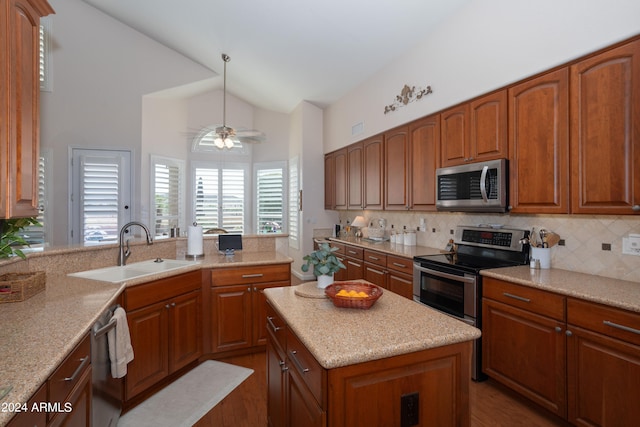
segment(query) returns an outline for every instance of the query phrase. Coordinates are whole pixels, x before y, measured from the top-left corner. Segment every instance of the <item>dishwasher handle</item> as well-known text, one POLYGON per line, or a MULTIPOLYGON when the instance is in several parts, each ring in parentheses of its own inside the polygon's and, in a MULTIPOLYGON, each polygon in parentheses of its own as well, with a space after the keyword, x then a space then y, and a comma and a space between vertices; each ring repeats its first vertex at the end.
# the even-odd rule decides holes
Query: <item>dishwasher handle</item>
POLYGON ((94 332, 94 338, 98 338, 104 335, 112 329, 116 327, 117 323, 117 319, 116 318, 112 318, 106 325, 102 327, 95 331, 94 332))

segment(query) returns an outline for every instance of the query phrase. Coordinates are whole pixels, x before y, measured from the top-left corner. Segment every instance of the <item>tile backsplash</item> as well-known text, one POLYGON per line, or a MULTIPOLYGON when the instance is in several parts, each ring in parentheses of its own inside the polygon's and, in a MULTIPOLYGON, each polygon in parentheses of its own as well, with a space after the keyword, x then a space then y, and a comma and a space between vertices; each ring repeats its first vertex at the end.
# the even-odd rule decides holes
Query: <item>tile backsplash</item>
POLYGON ((631 233, 640 235, 640 216, 567 215, 521 215, 499 214, 481 214, 433 212, 349 211, 339 212, 341 223, 346 224, 347 218, 350 222, 358 215, 364 215, 365 219, 382 218, 387 219, 387 229, 392 225, 401 230, 405 226, 409 229, 416 229, 424 218, 425 231, 418 232, 417 243, 422 246, 443 248, 452 236, 451 231, 458 225, 500 224, 514 228, 529 229, 534 227, 538 230, 542 228, 558 233, 565 242, 565 246, 555 246, 551 248, 551 267, 556 268, 632 281, 640 283, 640 256, 622 254, 622 239, 631 233), (611 250, 602 250, 603 243, 611 245, 611 250))

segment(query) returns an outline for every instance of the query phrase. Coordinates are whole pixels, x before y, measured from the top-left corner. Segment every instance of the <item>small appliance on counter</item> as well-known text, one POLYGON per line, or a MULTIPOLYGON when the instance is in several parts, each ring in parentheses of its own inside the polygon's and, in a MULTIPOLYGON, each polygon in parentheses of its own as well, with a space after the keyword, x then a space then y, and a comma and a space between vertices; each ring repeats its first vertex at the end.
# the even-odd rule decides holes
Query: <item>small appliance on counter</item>
POLYGON ((239 234, 220 234, 218 237, 218 250, 228 256, 234 255, 236 250, 242 250, 242 236, 239 234))

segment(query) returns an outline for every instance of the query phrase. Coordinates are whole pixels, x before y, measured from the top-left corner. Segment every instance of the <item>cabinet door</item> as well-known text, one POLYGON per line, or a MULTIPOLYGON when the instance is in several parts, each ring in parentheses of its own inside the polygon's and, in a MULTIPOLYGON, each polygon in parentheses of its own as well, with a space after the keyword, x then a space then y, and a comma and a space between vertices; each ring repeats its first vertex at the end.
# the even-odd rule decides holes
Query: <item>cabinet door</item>
POLYGON ((391 130, 384 135, 384 160, 385 164, 384 183, 384 210, 406 210, 410 207, 409 196, 409 145, 408 128, 405 126, 391 130))
POLYGON ((335 205, 335 168, 334 161, 335 163, 334 155, 331 153, 324 156, 324 189, 325 193, 324 200, 324 208, 328 210, 334 209, 335 205))
POLYGON ((211 287, 212 340, 212 348, 214 353, 218 352, 250 347, 252 338, 251 333, 251 285, 238 285, 234 286, 211 287))
POLYGON ((440 165, 440 115, 433 115, 417 121, 411 124, 409 129, 410 137, 410 164, 411 170, 410 189, 410 203, 411 209, 420 210, 435 210, 436 194, 435 171, 440 165))
POLYGON ((266 283, 254 285, 252 288, 252 309, 253 313, 252 342, 253 345, 265 345, 267 341, 267 329, 266 325, 267 311, 267 305, 266 298, 264 295, 264 290, 268 288, 289 286, 290 282, 277 282, 273 283, 266 283))
POLYGON ((356 143, 347 147, 347 173, 348 193, 347 191, 348 202, 347 209, 363 209, 363 183, 362 179, 363 169, 363 148, 362 143, 356 143))
POLYGON ((347 173, 348 169, 347 156, 347 150, 344 148, 334 153, 334 175, 335 179, 334 184, 334 209, 347 209, 347 191, 348 177, 347 173))
POLYGON ((287 392, 288 400, 287 411, 289 426, 322 427, 326 426, 326 414, 319 405, 312 394, 308 389, 300 376, 295 369, 288 369, 287 392))
POLYGON ((362 142, 363 150, 363 209, 383 209, 383 178, 384 172, 383 151, 383 136, 379 135, 368 139, 362 142))
POLYGON ((413 277, 410 275, 408 275, 391 270, 389 270, 387 282, 388 288, 391 291, 397 294, 409 299, 413 299, 413 277))
POLYGON ((569 213, 569 164, 568 153, 569 149, 568 128, 568 69, 564 68, 517 85, 509 89, 509 113, 510 207, 512 213, 569 213))
POLYGON ((483 304, 482 364, 484 373, 532 400, 543 407, 561 417, 566 417, 566 342, 563 322, 542 316, 485 298, 483 304))
POLYGON ((202 352, 202 298, 201 291, 196 291, 191 293, 174 298, 170 303, 169 342, 169 352, 170 372, 173 372, 198 359, 202 352))
POLYGON ((91 411, 92 389, 92 369, 90 365, 81 376, 77 385, 65 401, 60 403, 64 409, 67 402, 73 410, 69 412, 60 412, 56 413, 49 423, 49 427, 82 427, 91 426, 92 420, 91 411))
POLYGON ((444 167, 463 164, 472 160, 469 155, 469 141, 470 137, 469 120, 469 104, 467 103, 445 111, 441 113, 441 166, 444 167))
POLYGON ((136 310, 130 311, 127 316, 134 356, 133 362, 129 363, 126 379, 126 396, 127 400, 166 377, 169 373, 168 346, 168 331, 169 303, 161 302, 136 310))
MULTIPOLYGON (((7 427, 25 427, 23 426, 45 427, 47 423, 47 413, 43 411, 41 412, 28 410, 30 411, 16 413, 17 414, 8 422, 7 427)), ((42 402, 47 402, 47 384, 45 383, 38 389, 27 403, 27 408, 32 408, 34 404, 38 405, 42 402)))
POLYGON ((498 159, 507 157, 507 90, 502 90, 475 100, 470 103, 470 120, 471 124, 470 135, 470 151, 469 155, 472 161, 484 161, 498 159))
POLYGON ((269 427, 286 427, 286 377, 287 369, 284 355, 277 351, 270 338, 268 339, 266 348, 267 368, 267 418, 269 427))
POLYGON ((387 275, 383 267, 375 264, 364 263, 364 274, 363 278, 367 281, 386 289, 388 288, 386 279, 387 275))
POLYGON ((640 353, 640 346, 630 344, 570 325, 568 328, 573 334, 568 340, 568 397, 569 401, 568 420, 575 425, 626 426, 635 424, 640 417, 640 353))
POLYGON ((573 213, 610 214, 640 214, 640 39, 587 59, 571 66, 571 136, 572 204, 571 209, 573 213))
POLYGON ((364 264, 362 260, 355 259, 347 257, 344 258, 343 263, 346 267, 346 276, 343 280, 353 280, 362 279, 364 276, 364 264))

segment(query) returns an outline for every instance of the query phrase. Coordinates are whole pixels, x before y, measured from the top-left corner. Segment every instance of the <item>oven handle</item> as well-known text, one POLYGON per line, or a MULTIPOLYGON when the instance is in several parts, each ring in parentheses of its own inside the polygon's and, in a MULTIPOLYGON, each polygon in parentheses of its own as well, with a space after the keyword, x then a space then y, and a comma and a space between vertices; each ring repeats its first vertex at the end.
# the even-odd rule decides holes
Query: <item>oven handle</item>
POLYGON ((467 276, 460 276, 424 268, 418 264, 414 263, 414 269, 435 276, 463 282, 470 283, 476 283, 476 276, 471 277, 467 276))

